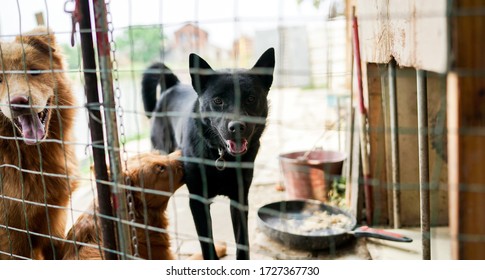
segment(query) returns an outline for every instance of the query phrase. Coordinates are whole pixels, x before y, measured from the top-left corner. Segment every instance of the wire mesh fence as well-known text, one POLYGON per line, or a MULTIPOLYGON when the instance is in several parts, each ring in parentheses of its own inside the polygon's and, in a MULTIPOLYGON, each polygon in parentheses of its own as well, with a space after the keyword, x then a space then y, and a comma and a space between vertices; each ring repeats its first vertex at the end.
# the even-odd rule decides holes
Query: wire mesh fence
MULTIPOLYGON (((355 48, 352 44, 350 1, 185 1, 84 1, 48 1, 40 2, 8 1, 0 16, 1 56, 0 97, 0 259, 183 259, 190 258, 285 259, 370 258, 364 241, 352 241, 350 246, 340 246, 337 238, 310 241, 311 245, 287 240, 274 241, 275 232, 314 237, 298 219, 317 219, 332 208, 314 208, 310 205, 292 206, 288 201, 274 208, 261 206, 291 199, 316 199, 347 210, 343 228, 361 224, 415 228, 421 224, 448 226, 447 115, 446 74, 427 73, 427 85, 420 83, 428 92, 424 130, 429 139, 420 138, 420 149, 429 142, 429 177, 419 181, 418 163, 426 162, 418 152, 418 134, 424 129, 418 124, 417 81, 415 69, 373 62, 379 56, 369 50, 372 29, 365 25, 361 30, 363 71, 362 106, 359 101, 355 76, 355 48), (431 191, 429 205, 419 205, 421 184, 431 191), (275 228, 267 219, 283 216, 286 221, 275 228), (431 210, 427 221, 421 221, 424 207, 431 210), (359 106, 366 110, 366 119, 360 119, 359 106)), ((373 14, 362 8, 358 24, 375 22, 373 14)), ((446 17, 439 11, 420 14, 424 19, 439 20, 446 17)), ((425 228, 422 239, 430 241, 439 236, 425 228)))
MULTIPOLYGON (((275 46, 277 62, 270 99, 274 99, 269 119, 237 115, 242 122, 268 124, 259 159, 255 162, 223 160, 228 168, 255 170, 254 184, 268 188, 282 181, 275 151, 264 146, 291 147, 306 142, 307 147, 321 146, 323 140, 333 139, 332 147, 343 149, 344 141, 339 131, 343 126, 336 116, 343 113, 348 100, 344 90, 335 94, 326 89, 332 83, 341 86, 346 75, 343 53, 337 51, 345 42, 336 34, 344 27, 344 21, 318 17, 322 12, 305 6, 310 19, 288 17, 284 1, 271 3, 271 7, 279 9, 271 18, 255 13, 247 14, 248 5, 235 1, 224 7, 234 15, 220 17, 201 3, 191 2, 189 7, 195 15, 186 19, 173 19, 169 1, 152 1, 146 4, 158 11, 158 16, 127 1, 128 9, 121 4, 101 1, 60 1, 38 5, 37 23, 48 27, 26 32, 25 18, 31 16, 29 4, 23 1, 11 1, 9 8, 18 15, 18 26, 2 33, 2 63, 2 114, 2 141, 4 145, 2 165, 2 258, 128 259, 135 258, 184 258, 198 251, 198 241, 221 241, 228 244, 215 246, 218 252, 227 246, 230 254, 247 249, 247 245, 235 243, 230 227, 222 231, 218 225, 229 223, 229 215, 214 214, 214 236, 198 236, 188 219, 189 198, 208 204, 210 196, 191 194, 184 188, 173 194, 181 185, 179 161, 152 151, 149 135, 151 125, 142 106, 140 88, 142 75, 151 62, 161 61, 170 67, 181 82, 190 84, 187 59, 190 52, 198 53, 214 68, 251 68, 264 49, 275 46), (292 107, 292 115, 284 114, 290 104, 276 95, 283 95, 309 108, 297 115, 292 107), (319 107, 312 106, 316 98, 332 111, 332 117, 322 118, 319 107), (337 38, 331 45, 318 36, 315 40, 306 34, 324 32, 337 38), (315 122, 298 124, 292 121, 310 114, 315 122), (72 27, 63 28, 56 24, 72 17, 72 27), (143 13, 151 14, 152 22, 143 21, 143 13), (293 27, 285 21, 302 21, 293 27), (294 40, 301 41, 302 47, 295 45, 294 40), (64 12, 62 20, 59 12, 62 6, 64 12), (308 87, 305 93, 300 92, 301 87, 308 87), (290 124, 288 131, 280 128, 290 124)), ((248 211, 248 202, 218 198, 212 204, 213 212, 223 212, 225 207, 248 211)), ((184 113, 165 110, 150 117, 185 117, 184 113)), ((182 156, 182 161, 215 165, 212 160, 182 156)), ((250 213, 249 229, 255 229, 254 213, 250 213)), ((233 149, 244 149, 244 144, 238 144, 235 138, 233 149)), ((246 94, 236 87, 236 95, 246 94)))

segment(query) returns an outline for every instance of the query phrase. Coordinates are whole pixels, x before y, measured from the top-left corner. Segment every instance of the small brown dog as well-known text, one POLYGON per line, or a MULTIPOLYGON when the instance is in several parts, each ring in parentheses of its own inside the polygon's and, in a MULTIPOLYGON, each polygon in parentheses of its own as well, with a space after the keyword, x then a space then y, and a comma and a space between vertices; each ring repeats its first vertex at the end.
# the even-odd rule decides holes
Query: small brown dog
POLYGON ((75 117, 75 97, 70 87, 70 82, 64 72, 63 57, 53 32, 44 27, 40 27, 16 37, 13 42, 0 42, 0 69, 0 259, 23 259, 27 258, 42 259, 59 259, 60 238, 64 237, 66 219, 64 208, 68 203, 70 194, 76 188, 77 182, 73 178, 77 172, 77 161, 74 149, 73 124, 75 117))
MULTIPOLYGON (((167 156, 156 153, 145 153, 130 158, 127 162, 127 170, 125 174, 129 179, 131 186, 139 187, 145 190, 154 190, 167 193, 165 195, 136 191, 132 191, 134 201, 135 223, 145 225, 136 229, 139 256, 144 259, 165 260, 170 260, 174 259, 170 246, 170 237, 166 230, 168 226, 168 220, 165 213, 169 199, 174 192, 184 184, 182 163, 178 160, 181 154, 179 150, 167 156), (156 231, 150 230, 145 226, 154 227, 162 231, 156 231)), ((99 218, 90 214, 85 213, 80 216, 67 235, 67 240, 75 240, 77 244, 69 243, 64 243, 64 259, 97 260, 104 258, 100 248, 102 241, 99 218)), ((224 256, 226 252, 226 245, 216 246, 218 255, 224 256)), ((201 254, 196 254, 190 259, 202 259, 201 254)))

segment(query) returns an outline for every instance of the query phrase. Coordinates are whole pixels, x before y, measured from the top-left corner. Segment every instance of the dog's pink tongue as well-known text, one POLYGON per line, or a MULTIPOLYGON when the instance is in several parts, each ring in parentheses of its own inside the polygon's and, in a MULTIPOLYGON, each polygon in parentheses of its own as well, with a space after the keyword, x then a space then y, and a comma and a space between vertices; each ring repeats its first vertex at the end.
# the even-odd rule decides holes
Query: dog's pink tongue
POLYGON ((22 131, 24 138, 24 142, 29 145, 35 144, 39 141, 44 138, 45 132, 44 126, 41 122, 37 114, 32 115, 30 114, 19 116, 19 122, 22 127, 22 131))
POLYGON ((247 145, 248 143, 246 139, 243 139, 242 138, 240 146, 236 141, 230 140, 226 140, 226 143, 231 153, 235 154, 239 154, 244 153, 247 149, 247 145))

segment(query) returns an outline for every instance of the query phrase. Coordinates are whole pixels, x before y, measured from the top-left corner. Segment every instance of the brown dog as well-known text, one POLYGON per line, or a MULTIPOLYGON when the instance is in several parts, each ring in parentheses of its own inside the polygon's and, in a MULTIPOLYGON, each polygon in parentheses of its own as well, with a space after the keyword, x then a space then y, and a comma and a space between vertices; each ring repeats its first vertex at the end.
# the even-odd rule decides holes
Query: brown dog
POLYGON ((76 175, 77 165, 73 146, 68 144, 73 141, 72 129, 75 112, 72 106, 75 104, 69 81, 64 73, 64 62, 52 32, 45 28, 38 28, 15 38, 14 42, 2 42, 0 46, 0 259, 44 258, 49 259, 59 258, 59 238, 64 237, 65 223, 65 213, 63 207, 67 206, 70 193, 76 188, 76 182, 70 178, 76 175))
MULTIPOLYGON (((129 158, 127 162, 127 170, 124 175, 129 178, 131 186, 139 187, 143 190, 151 190, 160 191, 165 194, 158 194, 141 191, 132 191, 134 199, 135 222, 141 226, 136 228, 136 234, 138 245, 138 251, 141 258, 145 259, 168 260, 174 259, 170 246, 170 237, 166 230, 168 226, 168 220, 165 213, 169 199, 174 192, 183 185, 183 174, 182 163, 178 160, 181 154, 179 150, 167 156, 156 153, 145 153, 129 158), (159 229, 156 231, 152 230, 147 227, 153 227, 159 229)), ((64 243, 64 259, 76 259, 93 260, 102 259, 103 255, 100 249, 102 242, 99 218, 92 214, 84 213, 78 219, 68 233, 67 240, 76 240, 76 246, 72 243, 64 243)), ((219 256, 225 256, 226 246, 217 247, 219 256)), ((199 253, 199 257, 193 256, 192 258, 202 258, 199 253)))

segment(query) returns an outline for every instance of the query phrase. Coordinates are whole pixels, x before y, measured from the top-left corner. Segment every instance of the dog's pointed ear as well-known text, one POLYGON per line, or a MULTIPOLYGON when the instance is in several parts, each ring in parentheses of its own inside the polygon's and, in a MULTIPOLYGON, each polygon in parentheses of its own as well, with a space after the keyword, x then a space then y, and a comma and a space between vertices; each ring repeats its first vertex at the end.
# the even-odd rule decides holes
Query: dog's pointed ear
POLYGON ((38 27, 34 29, 21 35, 16 37, 16 41, 23 44, 27 44, 33 47, 42 52, 47 53, 52 52, 53 54, 56 50, 56 40, 52 30, 45 27, 38 27))
POLYGON ((255 64, 251 70, 251 71, 255 73, 263 83, 264 87, 269 90, 272 84, 273 80, 273 75, 275 64, 275 53, 274 48, 270 48, 264 52, 255 64))
POLYGON ((189 57, 189 64, 190 74, 192 82, 193 89, 199 94, 201 94, 205 91, 208 81, 215 72, 207 62, 203 59, 197 55, 192 52, 189 57))

